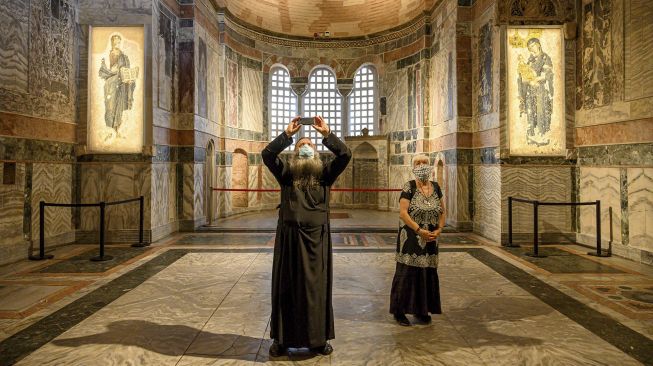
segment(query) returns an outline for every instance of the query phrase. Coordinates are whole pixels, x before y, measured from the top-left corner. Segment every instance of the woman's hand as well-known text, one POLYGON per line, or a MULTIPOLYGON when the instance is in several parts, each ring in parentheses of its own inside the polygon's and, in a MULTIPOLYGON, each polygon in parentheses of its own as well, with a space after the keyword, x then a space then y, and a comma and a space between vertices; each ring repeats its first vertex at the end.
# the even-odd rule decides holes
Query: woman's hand
POLYGON ((437 229, 433 231, 430 231, 429 234, 430 238, 429 241, 434 241, 439 237, 441 233, 441 229, 437 229))
POLYGON ((299 124, 300 116, 296 116, 290 123, 287 127, 285 131, 288 137, 292 137, 294 134, 298 132, 301 127, 301 124, 299 124))
POLYGON ((421 229, 421 227, 417 233, 421 238, 427 242, 433 241, 431 233, 427 230, 421 229))

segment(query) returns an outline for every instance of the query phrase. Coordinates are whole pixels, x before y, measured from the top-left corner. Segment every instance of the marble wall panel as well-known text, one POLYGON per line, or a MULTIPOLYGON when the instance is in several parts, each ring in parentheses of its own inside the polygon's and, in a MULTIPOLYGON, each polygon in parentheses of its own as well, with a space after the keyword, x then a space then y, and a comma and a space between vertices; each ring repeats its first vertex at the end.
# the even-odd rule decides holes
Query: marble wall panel
POLYGON ((195 185, 194 179, 195 175, 194 170, 194 163, 183 163, 183 177, 182 182, 183 188, 182 215, 181 219, 186 220, 194 220, 195 185))
POLYGON ((475 232, 485 237, 498 242, 500 240, 501 212, 501 174, 499 166, 474 166, 474 223, 473 227, 475 232))
POLYGON ((653 95, 653 63, 650 58, 653 51, 653 23, 649 20, 653 18, 653 2, 646 0, 628 0, 625 11, 625 99, 630 100, 653 95))
MULTIPOLYGON (((231 188, 238 189, 246 189, 248 186, 248 161, 246 153, 236 151, 233 155, 232 174, 231 188)), ((248 192, 233 192, 231 195, 233 207, 247 207, 248 201, 248 192)))
POLYGON ((173 100, 175 100, 175 93, 176 83, 173 82, 176 69, 176 17, 163 9, 159 9, 157 26, 158 28, 156 40, 156 46, 157 52, 156 56, 157 96, 157 101, 158 107, 167 111, 173 111, 173 100))
MULTIPOLYGON (((601 200, 601 235, 604 246, 610 238, 610 220, 608 208, 612 207, 613 244, 622 245, 621 228, 622 217, 621 210, 621 180, 619 168, 584 167, 580 167, 579 199, 583 202, 601 200)), ((594 206, 580 206, 580 241, 590 245, 595 245, 596 241, 596 212, 594 206)))
POLYGON ((478 59, 477 72, 478 76, 476 88, 477 98, 477 110, 479 114, 485 114, 492 111, 493 81, 493 63, 492 24, 488 22, 481 27, 479 31, 477 49, 478 59))
MULTIPOLYGON (((507 200, 509 196, 520 198, 536 200, 543 202, 572 202, 572 171, 572 167, 559 167, 525 166, 521 167, 511 166, 502 168, 501 174, 502 182, 502 233, 508 233, 508 207, 507 200)), ((538 212, 539 233, 572 233, 572 208, 568 206, 540 206, 538 212)), ((533 233, 533 205, 515 202, 513 206, 513 233, 533 233)))
MULTIPOLYGON (((404 184, 410 180, 415 179, 410 166, 399 166, 391 165, 389 169, 389 186, 393 188, 403 188, 404 184)), ((399 202, 400 192, 390 192, 389 202, 388 204, 391 209, 397 211, 399 208, 399 202)))
POLYGON ((387 105, 387 112, 385 128, 380 132, 385 133, 395 131, 406 130, 408 123, 407 101, 408 93, 408 78, 405 69, 387 73, 385 81, 381 83, 384 90, 383 95, 386 95, 387 105))
POLYGON ((629 246, 650 252, 653 252, 653 168, 631 168, 627 169, 628 213, 628 218, 629 246))
MULTIPOLYGON (((25 163, 16 163, 16 177, 15 184, 0 184, 0 254, 3 254, 0 260, 0 264, 19 259, 26 252, 20 251, 14 248, 24 246, 23 235, 23 216, 25 200, 25 163)), ((0 177, 3 177, 4 172, 3 170, 4 164, 0 163, 0 177)))
POLYGON ((612 35, 611 31, 612 25, 612 2, 608 0, 594 0, 583 5, 582 44, 582 84, 583 96, 582 105, 585 110, 612 103, 613 97, 612 82, 614 78, 612 64, 612 35))
POLYGON ((0 94, 0 110, 59 121, 75 122, 75 102, 77 90, 75 83, 75 22, 78 10, 76 3, 69 1, 34 0, 30 1, 13 0, 2 2, 0 10, 0 52, 3 56, 0 65, 0 88, 6 90, 0 94))
POLYGON ((28 69, 29 21, 29 0, 9 0, 0 3, 0 52, 3 56, 0 60, 0 87, 17 92, 27 92, 28 88, 28 69))
POLYGON ((222 114, 221 105, 225 102, 222 100, 221 85, 221 79, 219 70, 221 66, 221 57, 219 52, 211 47, 210 46, 208 53, 208 73, 207 77, 208 87, 207 93, 208 105, 208 119, 214 123, 221 123, 220 118, 222 114))
POLYGON ((232 61, 226 61, 226 69, 225 84, 226 94, 225 98, 226 118, 225 125, 233 127, 238 127, 238 118, 239 114, 238 105, 239 85, 238 64, 232 61))
MULTIPOLYGON (((279 189, 279 184, 276 179, 270 171, 264 165, 262 168, 262 188, 269 189, 279 189)), ((263 192, 261 197, 261 201, 264 207, 276 207, 276 205, 280 203, 280 193, 276 192, 263 192)))
POLYGON ((241 112, 241 127, 247 130, 261 132, 263 131, 263 77, 262 72, 245 67, 242 67, 242 105, 243 109, 241 112))
MULTIPOLYGON (((100 164, 82 164, 78 166, 81 171, 80 203, 91 203, 117 201, 144 196, 144 227, 149 228, 151 224, 151 167, 145 164, 121 164, 104 163, 100 164)), ((108 230, 133 230, 138 228, 140 212, 138 202, 107 206, 105 214, 105 225, 108 230)), ((99 229, 99 208, 82 208, 80 231, 95 231, 99 229)))
MULTIPOLYGON (((217 192, 217 209, 218 213, 217 217, 224 217, 232 214, 233 209, 232 202, 232 192, 217 192)), ((232 166, 221 166, 216 169, 216 181, 217 187, 223 188, 227 188, 231 187, 232 175, 232 166)))
POLYGON ((199 37, 198 40, 197 66, 196 71, 197 99, 196 97, 197 105, 197 113, 202 117, 207 117, 207 45, 203 38, 199 37))
MULTIPOLYGON (((46 202, 57 203, 72 203, 72 197, 71 187, 72 177, 72 165, 62 164, 34 163, 33 167, 32 184, 32 210, 31 225, 32 231, 31 239, 38 242, 40 226, 39 221, 39 202, 42 200, 46 202)), ((69 240, 73 240, 72 216, 72 212, 70 208, 62 207, 47 207, 45 211, 46 239, 65 235, 69 236, 69 240)))
MULTIPOLYGON (((248 178, 247 183, 248 185, 248 189, 259 189, 259 183, 260 185, 259 177, 261 165, 250 165, 248 168, 248 178)), ((247 207, 259 207, 261 203, 260 196, 260 192, 248 192, 248 202, 247 207)))
POLYGON ((205 184, 206 175, 205 170, 205 165, 202 163, 195 163, 193 171, 194 176, 193 195, 193 215, 195 221, 200 220, 206 217, 205 210, 205 203, 204 205, 207 188, 205 184))
POLYGON ((177 188, 176 165, 171 163, 163 163, 152 165, 152 219, 152 229, 163 226, 177 220, 177 188))

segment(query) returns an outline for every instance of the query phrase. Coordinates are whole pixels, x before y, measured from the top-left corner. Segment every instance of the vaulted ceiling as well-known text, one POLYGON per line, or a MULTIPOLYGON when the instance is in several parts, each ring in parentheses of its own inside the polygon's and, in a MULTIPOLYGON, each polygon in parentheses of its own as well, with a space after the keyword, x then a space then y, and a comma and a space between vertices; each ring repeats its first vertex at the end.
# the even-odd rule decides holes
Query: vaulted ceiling
POLYGON ((347 37, 357 37, 376 33, 403 25, 416 17, 431 6, 434 0, 220 0, 221 5, 227 8, 230 13, 241 21, 270 32, 294 36, 313 37, 314 33, 329 31, 332 38, 347 37))

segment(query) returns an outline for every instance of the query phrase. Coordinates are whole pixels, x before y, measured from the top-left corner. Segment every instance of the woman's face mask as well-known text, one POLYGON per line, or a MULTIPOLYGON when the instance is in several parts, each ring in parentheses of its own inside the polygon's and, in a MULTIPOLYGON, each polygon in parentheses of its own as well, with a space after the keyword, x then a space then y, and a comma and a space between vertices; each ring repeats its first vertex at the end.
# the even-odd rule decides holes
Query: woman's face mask
POLYGON ((299 148, 299 157, 302 159, 312 159, 314 156, 314 151, 313 149, 310 145, 307 144, 303 145, 299 148))
POLYGON ((427 164, 418 164, 413 168, 413 172, 416 178, 421 181, 424 181, 428 180, 431 174, 433 167, 427 164))

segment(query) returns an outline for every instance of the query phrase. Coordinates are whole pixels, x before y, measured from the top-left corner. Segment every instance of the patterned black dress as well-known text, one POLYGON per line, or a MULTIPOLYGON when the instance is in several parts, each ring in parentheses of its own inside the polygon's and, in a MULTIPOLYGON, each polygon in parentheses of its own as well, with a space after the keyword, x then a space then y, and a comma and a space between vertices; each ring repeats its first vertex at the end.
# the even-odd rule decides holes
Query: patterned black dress
MULTIPOLYGON (((427 242, 401 220, 397 239, 396 256, 396 269, 391 290, 390 313, 395 314, 412 314, 416 315, 441 314, 441 308, 437 270, 438 260, 438 246, 437 241, 427 242)), ((438 228, 439 218, 443 211, 441 199, 442 193, 439 186, 436 182, 432 182, 434 193, 427 197, 417 188, 416 183, 413 179, 405 184, 400 195, 400 199, 410 199, 408 214, 422 229, 431 231, 438 228)))

